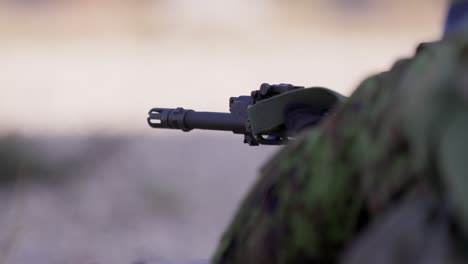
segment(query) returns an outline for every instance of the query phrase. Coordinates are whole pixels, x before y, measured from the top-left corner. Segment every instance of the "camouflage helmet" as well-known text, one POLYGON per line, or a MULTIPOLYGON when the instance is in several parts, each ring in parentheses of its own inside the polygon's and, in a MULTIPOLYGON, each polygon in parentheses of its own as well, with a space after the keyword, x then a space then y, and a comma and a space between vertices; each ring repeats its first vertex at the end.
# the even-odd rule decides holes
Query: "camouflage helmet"
POLYGON ((445 34, 452 32, 459 29, 464 26, 468 26, 468 0, 449 0, 448 11, 445 24, 445 34))

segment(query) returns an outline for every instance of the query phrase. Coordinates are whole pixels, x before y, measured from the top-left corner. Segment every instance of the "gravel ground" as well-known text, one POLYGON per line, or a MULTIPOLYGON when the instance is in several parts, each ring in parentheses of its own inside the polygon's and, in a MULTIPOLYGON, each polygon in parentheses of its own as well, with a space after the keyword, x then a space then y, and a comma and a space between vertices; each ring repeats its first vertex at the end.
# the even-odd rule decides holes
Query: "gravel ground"
POLYGON ((39 144, 41 154, 53 167, 66 162, 79 165, 59 176, 67 179, 59 184, 41 183, 41 175, 37 175, 38 181, 20 181, 2 190, 0 194, 0 264, 7 264, 62 264, 141 263, 156 263, 171 261, 204 260, 211 255, 224 228, 228 223, 239 201, 254 178, 259 167, 277 147, 250 147, 243 145, 239 136, 213 137, 197 135, 183 138, 127 137, 73 137, 37 138, 28 141, 39 144))

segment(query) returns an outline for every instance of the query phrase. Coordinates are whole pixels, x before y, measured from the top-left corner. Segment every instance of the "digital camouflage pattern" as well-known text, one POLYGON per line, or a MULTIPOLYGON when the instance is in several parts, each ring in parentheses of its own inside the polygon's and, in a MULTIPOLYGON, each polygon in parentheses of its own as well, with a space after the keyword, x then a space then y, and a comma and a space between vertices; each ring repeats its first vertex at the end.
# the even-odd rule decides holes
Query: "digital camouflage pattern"
POLYGON ((225 233, 213 258, 212 263, 256 263, 459 263, 468 261, 468 142, 468 33, 452 34, 439 42, 421 45, 413 58, 399 61, 388 71, 369 78, 362 83, 345 104, 317 128, 307 131, 296 141, 287 146, 264 167, 258 180, 243 202, 232 223, 225 233))

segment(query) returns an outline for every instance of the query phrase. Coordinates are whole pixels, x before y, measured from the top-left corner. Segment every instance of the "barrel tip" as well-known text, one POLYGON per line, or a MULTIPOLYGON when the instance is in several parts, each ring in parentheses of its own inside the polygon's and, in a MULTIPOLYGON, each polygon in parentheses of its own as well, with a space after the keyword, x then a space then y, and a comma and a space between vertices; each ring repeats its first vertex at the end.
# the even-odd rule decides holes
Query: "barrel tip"
POLYGON ((163 109, 159 108, 152 108, 148 113, 147 122, 150 127, 157 128, 162 128, 162 115, 163 109))

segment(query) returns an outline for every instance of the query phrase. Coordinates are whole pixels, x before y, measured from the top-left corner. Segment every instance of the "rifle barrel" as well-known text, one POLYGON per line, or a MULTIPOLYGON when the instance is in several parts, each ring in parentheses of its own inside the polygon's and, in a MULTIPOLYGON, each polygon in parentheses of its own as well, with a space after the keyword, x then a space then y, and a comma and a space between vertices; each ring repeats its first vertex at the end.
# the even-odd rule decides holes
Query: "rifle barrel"
POLYGON ((242 134, 246 133, 246 120, 230 113, 208 112, 197 112, 192 110, 180 108, 173 109, 163 108, 155 108, 150 110, 147 120, 149 125, 154 128, 179 129, 187 132, 193 129, 213 130, 226 131, 231 131, 237 134, 242 134))

